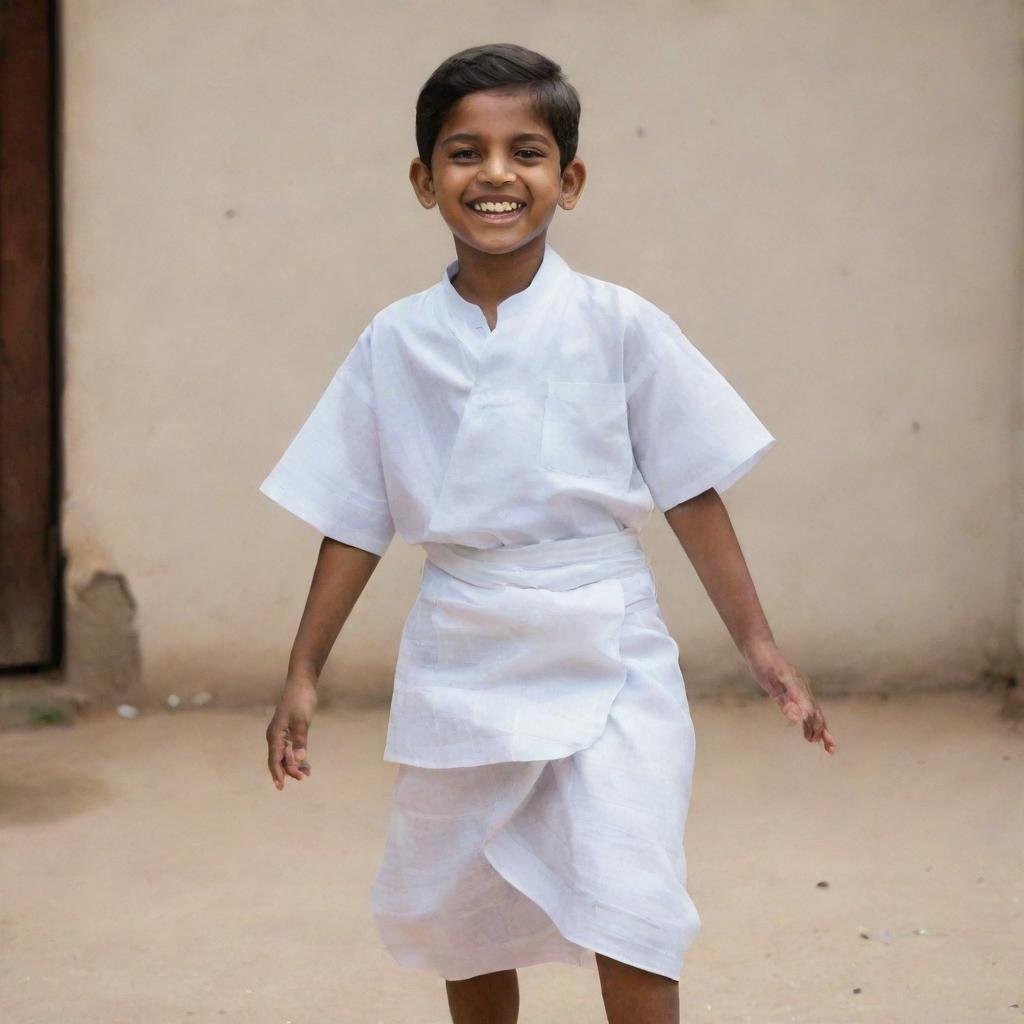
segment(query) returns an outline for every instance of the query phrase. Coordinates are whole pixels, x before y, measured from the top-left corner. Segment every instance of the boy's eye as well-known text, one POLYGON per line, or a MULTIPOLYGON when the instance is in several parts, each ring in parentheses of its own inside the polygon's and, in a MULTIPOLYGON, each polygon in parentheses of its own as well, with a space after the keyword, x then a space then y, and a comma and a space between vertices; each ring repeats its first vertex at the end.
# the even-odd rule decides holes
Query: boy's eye
MULTIPOLYGON (((538 151, 530 149, 521 149, 517 151, 517 155, 522 153, 529 154, 530 158, 537 157, 542 158, 543 154, 538 151)), ((468 149, 464 149, 453 152, 451 155, 453 159, 459 157, 464 154, 471 154, 475 151, 468 149)))

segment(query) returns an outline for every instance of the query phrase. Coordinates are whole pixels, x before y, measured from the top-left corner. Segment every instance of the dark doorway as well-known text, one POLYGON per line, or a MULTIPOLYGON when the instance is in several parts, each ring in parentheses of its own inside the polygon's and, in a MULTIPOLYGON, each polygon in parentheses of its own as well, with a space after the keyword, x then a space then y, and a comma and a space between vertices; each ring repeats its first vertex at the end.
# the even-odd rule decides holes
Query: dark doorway
POLYGON ((0 0, 0 671, 51 669, 61 662, 61 565, 59 527, 57 288, 56 64, 56 5, 50 0, 0 0))

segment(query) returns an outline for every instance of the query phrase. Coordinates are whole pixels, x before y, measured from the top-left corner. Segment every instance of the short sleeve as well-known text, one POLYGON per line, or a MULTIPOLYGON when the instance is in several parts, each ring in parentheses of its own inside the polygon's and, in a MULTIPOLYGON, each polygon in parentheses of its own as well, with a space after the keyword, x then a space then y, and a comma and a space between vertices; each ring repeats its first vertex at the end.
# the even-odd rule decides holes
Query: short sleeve
POLYGON ((631 325, 635 371, 626 383, 630 435, 636 463, 658 509, 663 512, 713 487, 720 493, 751 469, 776 440, 728 381, 690 341, 670 317, 653 304, 641 299, 631 325))
POLYGON ((331 538, 382 556, 396 533, 386 495, 374 403, 374 396, 369 347, 372 324, 363 331, 353 348, 334 375, 302 427, 258 490, 331 538))

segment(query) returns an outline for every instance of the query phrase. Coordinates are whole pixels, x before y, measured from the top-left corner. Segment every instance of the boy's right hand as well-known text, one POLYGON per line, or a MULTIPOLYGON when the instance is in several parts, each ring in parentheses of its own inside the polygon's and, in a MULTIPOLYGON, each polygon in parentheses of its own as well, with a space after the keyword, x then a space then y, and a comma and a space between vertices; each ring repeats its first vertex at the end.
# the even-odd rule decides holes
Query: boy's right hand
POLYGON ((316 687, 312 682, 288 680, 266 732, 268 747, 268 765, 274 784, 278 790, 283 790, 285 774, 300 781, 312 771, 307 758, 309 726, 318 701, 316 687))

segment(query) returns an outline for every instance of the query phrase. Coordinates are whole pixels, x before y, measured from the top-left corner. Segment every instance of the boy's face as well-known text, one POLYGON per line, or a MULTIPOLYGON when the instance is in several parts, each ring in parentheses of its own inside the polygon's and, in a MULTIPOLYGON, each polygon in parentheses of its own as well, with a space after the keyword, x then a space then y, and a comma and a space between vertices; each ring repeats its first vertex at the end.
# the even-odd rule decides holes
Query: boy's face
POLYGON ((455 238, 480 251, 495 254, 511 252, 546 232, 558 205, 570 210, 579 198, 586 177, 583 162, 574 159, 560 176, 558 147, 549 126, 531 110, 527 94, 489 90, 468 94, 453 107, 434 144, 431 170, 418 158, 413 161, 409 176, 421 204, 428 208, 436 205, 455 238), (524 205, 513 213, 491 214, 475 211, 472 204, 505 197, 524 205))

